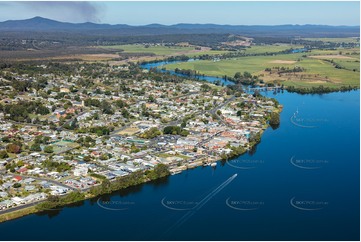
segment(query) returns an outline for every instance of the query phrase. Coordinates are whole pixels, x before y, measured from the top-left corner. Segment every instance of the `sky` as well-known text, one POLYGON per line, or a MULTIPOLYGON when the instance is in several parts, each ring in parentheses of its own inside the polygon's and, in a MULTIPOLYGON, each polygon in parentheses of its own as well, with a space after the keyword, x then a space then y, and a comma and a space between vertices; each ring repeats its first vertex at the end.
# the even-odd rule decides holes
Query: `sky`
POLYGON ((153 2, 149 1, 143 2, 138 1, 126 2, 102 2, 94 1, 88 2, 84 1, 80 2, 68 1, 64 2, 58 1, 41 1, 35 2, 31 1, 17 2, 12 2, 0 1, 0 21, 33 18, 31 17, 39 16, 65 22, 71 22, 75 23, 88 22, 116 24, 143 25, 155 23, 168 25, 180 23, 208 23, 238 25, 267 25, 300 24, 345 25, 360 25, 360 5, 359 1, 319 1, 321 2, 311 1, 300 2, 292 1, 289 2, 285 1, 276 2, 270 1, 263 2, 259 1, 219 2, 214 1, 210 2, 203 1, 199 2, 188 1, 178 2, 173 1, 171 2, 163 1, 153 2))

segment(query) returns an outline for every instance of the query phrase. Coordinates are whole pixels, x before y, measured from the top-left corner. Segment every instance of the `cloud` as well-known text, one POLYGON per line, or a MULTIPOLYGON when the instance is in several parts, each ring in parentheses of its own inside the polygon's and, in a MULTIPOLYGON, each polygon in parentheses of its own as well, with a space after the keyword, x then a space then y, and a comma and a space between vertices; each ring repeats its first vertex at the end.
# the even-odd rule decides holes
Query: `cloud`
POLYGON ((92 2, 76 2, 68 1, 70 2, 50 1, 40 1, 36 2, 30 1, 24 2, 15 2, 13 3, 29 11, 35 15, 45 17, 62 21, 79 22, 100 22, 100 18, 101 12, 103 6, 101 4, 92 2))

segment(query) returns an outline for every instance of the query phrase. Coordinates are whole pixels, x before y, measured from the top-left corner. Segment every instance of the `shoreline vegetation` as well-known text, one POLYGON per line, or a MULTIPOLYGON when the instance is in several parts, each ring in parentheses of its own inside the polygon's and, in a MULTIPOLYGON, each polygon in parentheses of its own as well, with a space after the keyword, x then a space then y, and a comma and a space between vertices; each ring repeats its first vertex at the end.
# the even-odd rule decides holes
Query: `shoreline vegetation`
POLYGON ((345 92, 355 90, 357 90, 361 88, 356 86, 353 87, 349 85, 350 86, 343 86, 336 88, 325 87, 321 85, 317 87, 300 87, 288 86, 286 89, 287 91, 291 93, 306 94, 323 94, 335 92, 345 92))
MULTIPOLYGON (((358 86, 344 85, 337 87, 329 87, 321 85, 317 86, 303 87, 287 86, 281 85, 283 86, 276 86, 272 83, 266 83, 265 88, 275 87, 283 90, 287 90, 288 92, 302 94, 324 94, 334 92, 344 92, 361 89, 358 86)), ((233 82, 237 85, 238 84, 246 85, 250 85, 253 87, 260 87, 255 83, 259 82, 264 84, 263 80, 259 79, 258 77, 254 76, 247 72, 244 72, 250 75, 248 77, 240 76, 243 78, 235 78, 224 76, 223 75, 222 79, 233 82)), ((186 70, 177 68, 173 71, 177 74, 193 79, 197 81, 201 81, 206 77, 210 77, 219 78, 215 76, 210 76, 203 74, 198 71, 187 69, 186 70)), ((152 61, 150 62, 142 62, 142 65, 148 63, 153 63, 162 62, 164 61, 152 61)), ((185 61, 181 59, 175 58, 172 60, 168 61, 185 61)), ((215 82, 216 85, 220 85, 220 82, 215 82)), ((238 76, 238 73, 234 74, 238 76)))
POLYGON ((101 182, 98 186, 92 187, 89 191, 85 192, 77 191, 73 191, 63 196, 50 196, 45 200, 35 205, 7 213, 1 214, 0 217, 0 223, 19 218, 28 215, 36 213, 59 208, 95 197, 104 195, 130 187, 142 184, 162 178, 169 176, 171 174, 167 166, 163 164, 158 164, 154 170, 140 171, 134 172, 127 176, 117 178, 113 182, 106 179, 101 182))

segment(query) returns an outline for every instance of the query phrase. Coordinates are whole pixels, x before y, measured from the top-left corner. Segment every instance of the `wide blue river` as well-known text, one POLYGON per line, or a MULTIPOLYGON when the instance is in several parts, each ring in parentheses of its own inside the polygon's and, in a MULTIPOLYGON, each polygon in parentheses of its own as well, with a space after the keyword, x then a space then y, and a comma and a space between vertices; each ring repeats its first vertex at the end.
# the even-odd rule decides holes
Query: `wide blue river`
POLYGON ((360 95, 359 91, 318 95, 301 95, 287 92, 275 94, 271 92, 263 94, 277 99, 284 107, 281 117, 281 125, 275 130, 269 128, 263 134, 261 143, 252 152, 226 162, 218 162, 217 167, 200 167, 154 182, 138 186, 57 210, 31 215, 0 224, 1 240, 359 240, 360 185, 360 95))

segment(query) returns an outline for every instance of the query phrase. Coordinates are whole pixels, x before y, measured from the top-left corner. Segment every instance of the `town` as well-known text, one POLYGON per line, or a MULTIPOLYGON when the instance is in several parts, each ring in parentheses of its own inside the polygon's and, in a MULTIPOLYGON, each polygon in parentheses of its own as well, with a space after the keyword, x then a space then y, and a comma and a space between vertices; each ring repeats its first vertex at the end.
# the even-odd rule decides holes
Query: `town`
POLYGON ((252 94, 243 91, 240 87, 231 88, 200 81, 181 79, 174 80, 166 74, 141 69, 131 64, 115 65, 80 63, 74 65, 50 63, 38 65, 3 67, 0 80, 1 87, 0 122, 0 205, 1 213, 44 202, 50 197, 65 196, 76 191, 88 197, 102 193, 95 189, 106 181, 111 182, 134 173, 151 171, 160 166, 166 167, 167 172, 162 175, 174 174, 199 166, 216 166, 218 160, 231 158, 245 153, 259 142, 262 132, 270 125, 279 125, 279 113, 283 107, 274 99, 266 98, 256 93, 252 94))

